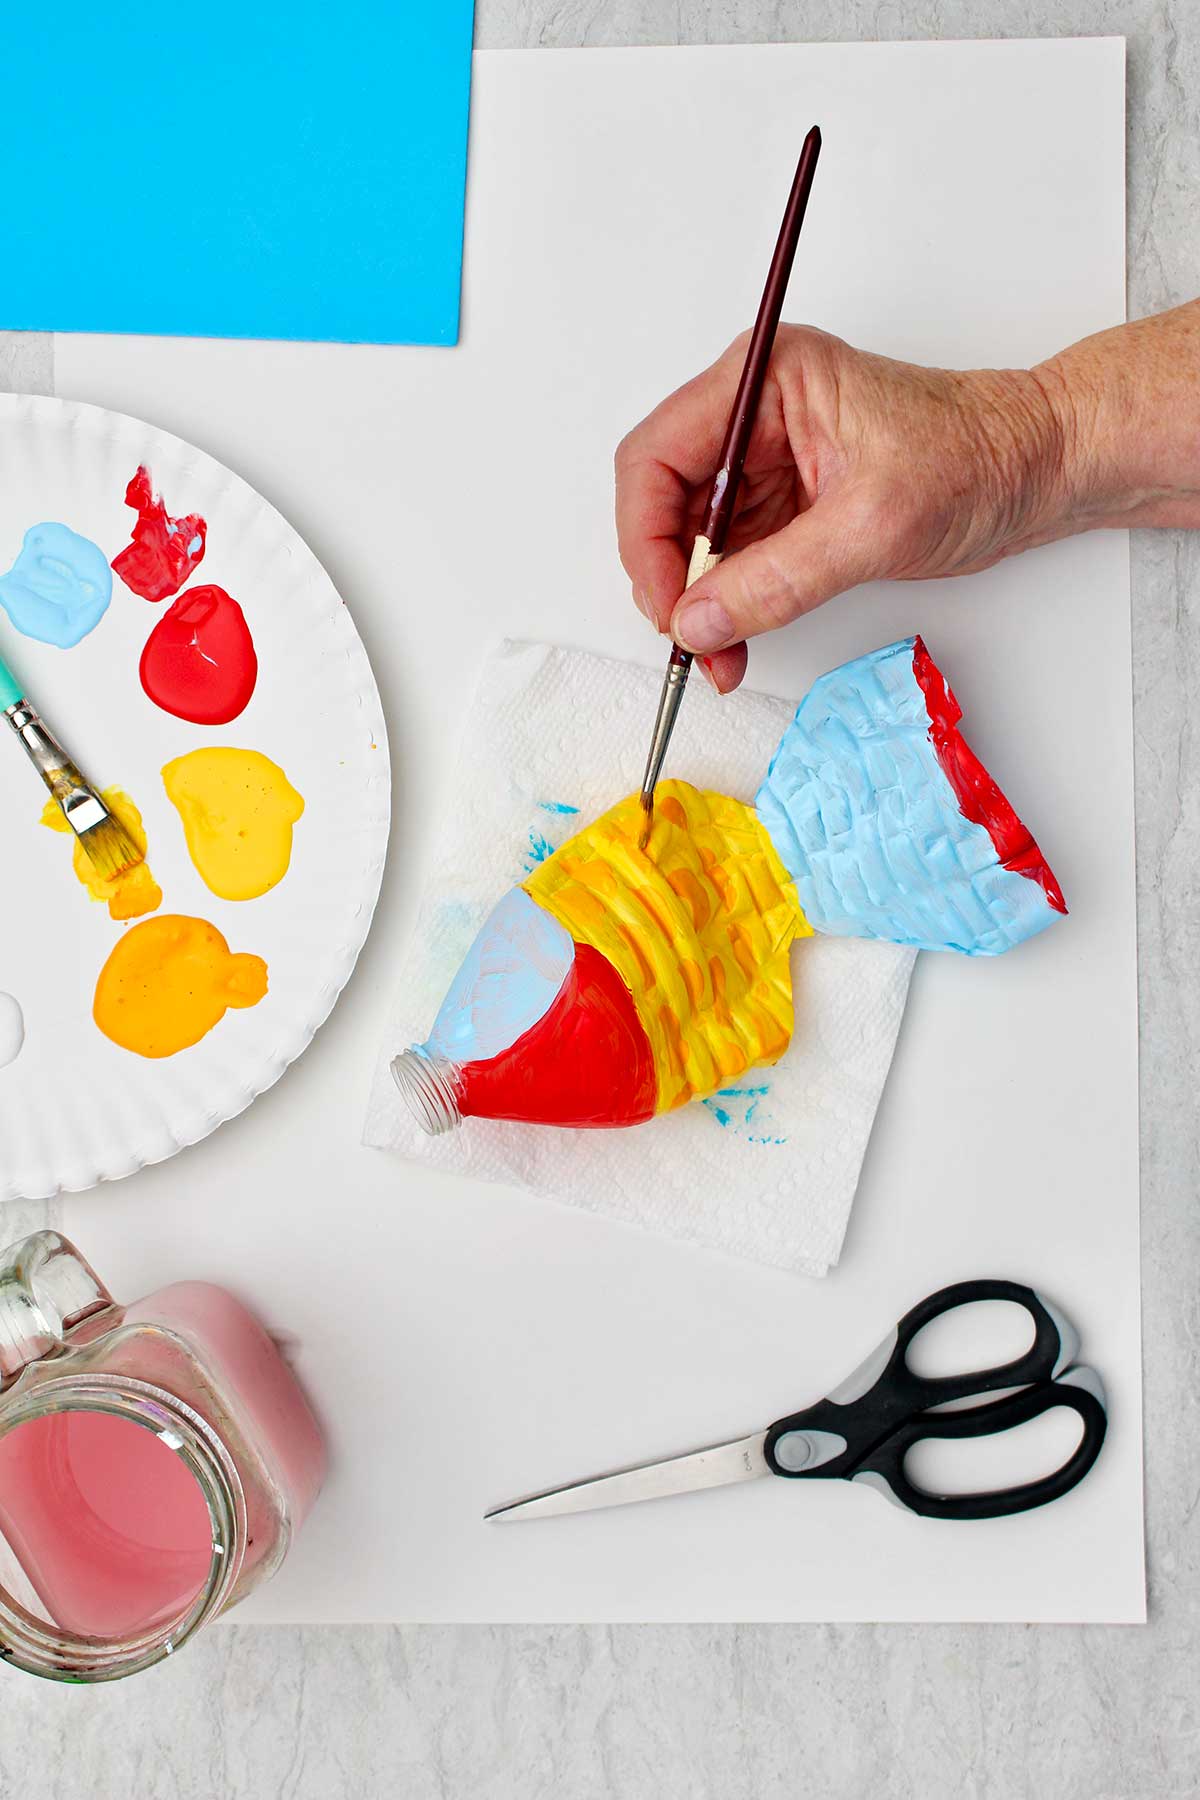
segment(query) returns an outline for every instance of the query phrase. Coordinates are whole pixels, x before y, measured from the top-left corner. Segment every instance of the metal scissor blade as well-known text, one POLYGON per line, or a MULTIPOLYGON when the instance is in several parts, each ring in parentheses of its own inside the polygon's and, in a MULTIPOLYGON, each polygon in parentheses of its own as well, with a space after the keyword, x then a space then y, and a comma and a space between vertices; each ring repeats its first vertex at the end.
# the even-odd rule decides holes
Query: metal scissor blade
POLYGON ((577 1512, 630 1503, 753 1479, 770 1472, 765 1457, 766 1431, 734 1441, 705 1448, 676 1457, 628 1468, 523 1498, 484 1514, 487 1520, 524 1519, 577 1512))

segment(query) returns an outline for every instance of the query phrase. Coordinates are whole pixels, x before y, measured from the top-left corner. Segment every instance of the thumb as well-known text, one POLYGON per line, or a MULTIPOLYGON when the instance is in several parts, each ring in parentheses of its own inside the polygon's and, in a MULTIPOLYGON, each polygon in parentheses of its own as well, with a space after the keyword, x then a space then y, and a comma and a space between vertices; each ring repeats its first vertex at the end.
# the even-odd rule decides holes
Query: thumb
POLYGON ((676 603, 669 630, 678 644, 696 653, 709 653, 779 627, 812 610, 834 596, 884 573, 880 553, 877 515, 848 497, 823 497, 782 530, 735 553, 687 589, 676 603))

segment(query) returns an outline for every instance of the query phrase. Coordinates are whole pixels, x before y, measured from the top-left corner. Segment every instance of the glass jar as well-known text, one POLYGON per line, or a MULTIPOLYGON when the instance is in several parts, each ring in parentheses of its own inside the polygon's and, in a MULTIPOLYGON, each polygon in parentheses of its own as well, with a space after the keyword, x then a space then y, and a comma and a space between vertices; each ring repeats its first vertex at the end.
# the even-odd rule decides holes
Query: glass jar
POLYGON ((327 1463, 320 1432, 298 1382, 269 1336, 231 1293, 205 1282, 169 1285, 128 1306, 118 1305, 74 1246, 54 1231, 42 1231, 0 1253, 0 1658, 35 1674, 85 1683, 135 1673, 177 1650, 199 1627, 249 1594, 277 1569, 319 1491, 327 1463))

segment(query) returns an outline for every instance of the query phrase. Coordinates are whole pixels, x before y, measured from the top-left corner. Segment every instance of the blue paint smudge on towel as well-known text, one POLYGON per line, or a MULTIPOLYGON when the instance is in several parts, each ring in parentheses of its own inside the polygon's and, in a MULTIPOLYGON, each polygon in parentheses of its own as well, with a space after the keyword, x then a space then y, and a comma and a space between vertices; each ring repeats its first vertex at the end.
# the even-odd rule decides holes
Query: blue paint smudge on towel
POLYGON ((739 1138, 751 1144, 779 1146, 787 1142, 786 1136, 775 1133, 761 1114, 762 1103, 770 1091, 769 1084, 745 1085, 723 1088, 702 1100, 701 1104, 723 1129, 730 1130, 739 1138))
MULTIPOLYGON (((540 829, 530 828, 524 852, 523 870, 526 875, 530 874, 542 863, 555 853, 558 846, 540 829)), ((565 802, 546 800, 535 802, 539 810, 557 817, 577 816, 580 811, 579 807, 565 802)))
POLYGON ((554 854, 555 848, 543 834, 531 828, 528 834, 527 846, 525 852, 524 869, 527 875, 554 854))

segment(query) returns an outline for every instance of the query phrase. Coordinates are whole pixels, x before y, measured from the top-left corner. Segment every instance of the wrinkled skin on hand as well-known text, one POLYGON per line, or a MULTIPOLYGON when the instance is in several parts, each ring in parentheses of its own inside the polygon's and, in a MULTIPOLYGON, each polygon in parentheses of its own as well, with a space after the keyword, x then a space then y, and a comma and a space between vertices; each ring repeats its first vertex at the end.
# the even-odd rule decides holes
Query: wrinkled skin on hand
POLYGON ((747 340, 739 338, 712 367, 670 396, 623 440, 615 457, 618 545, 639 606, 655 626, 695 652, 721 692, 738 685, 746 666, 745 638, 777 628, 864 581, 925 579, 970 574, 1037 544, 1103 525, 1200 525, 1200 301, 1171 312, 1095 335, 1031 370, 950 370, 922 367, 861 351, 824 332, 802 326, 781 326, 746 463, 725 561, 682 593, 691 543, 702 523, 747 340))

